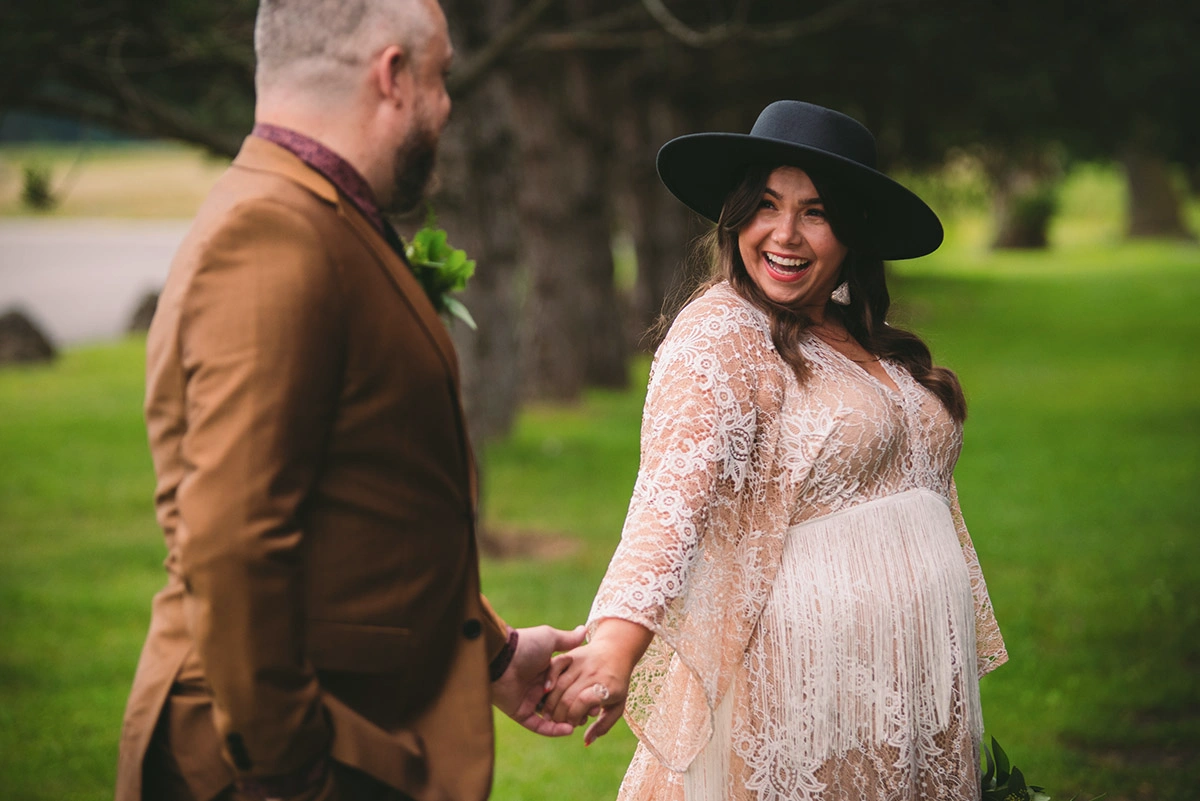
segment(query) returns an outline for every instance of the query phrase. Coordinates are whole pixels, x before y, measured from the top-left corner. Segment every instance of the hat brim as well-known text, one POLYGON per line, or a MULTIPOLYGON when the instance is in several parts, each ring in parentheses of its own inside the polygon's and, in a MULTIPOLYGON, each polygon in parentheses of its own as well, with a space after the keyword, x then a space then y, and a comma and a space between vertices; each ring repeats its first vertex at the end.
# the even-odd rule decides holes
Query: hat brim
POLYGON ((657 169, 663 184, 684 204, 711 221, 717 222, 728 194, 738 185, 750 165, 787 166, 816 169, 829 178, 845 184, 858 200, 867 216, 868 233, 880 257, 889 260, 914 258, 932 253, 943 242, 944 232, 938 217, 927 204, 909 190, 882 173, 849 159, 818 149, 766 137, 731 133, 700 133, 682 136, 667 142, 658 152, 657 169))

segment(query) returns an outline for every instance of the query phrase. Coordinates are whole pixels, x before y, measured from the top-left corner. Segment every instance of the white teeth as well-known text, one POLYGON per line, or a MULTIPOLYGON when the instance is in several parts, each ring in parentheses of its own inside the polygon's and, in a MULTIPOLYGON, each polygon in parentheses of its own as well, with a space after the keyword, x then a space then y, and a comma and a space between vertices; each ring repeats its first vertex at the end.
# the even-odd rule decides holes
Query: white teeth
POLYGON ((769 254, 764 254, 767 260, 776 266, 791 268, 799 268, 807 266, 810 261, 798 258, 786 258, 769 254))

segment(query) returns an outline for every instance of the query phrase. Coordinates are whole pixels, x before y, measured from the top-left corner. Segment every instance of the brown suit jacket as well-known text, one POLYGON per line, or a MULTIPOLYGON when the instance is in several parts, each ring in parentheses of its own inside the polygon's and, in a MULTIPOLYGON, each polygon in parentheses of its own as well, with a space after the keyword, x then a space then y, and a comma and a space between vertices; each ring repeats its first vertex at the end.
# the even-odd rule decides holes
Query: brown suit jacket
POLYGON ((253 136, 207 198, 173 263, 147 342, 146 420, 157 479, 156 510, 168 547, 166 586, 154 599, 151 625, 127 706, 118 771, 117 801, 139 801, 143 758, 164 705, 172 710, 169 739, 190 786, 200 796, 217 791, 236 777, 290 774, 326 752, 423 801, 485 798, 490 786, 494 748, 487 663, 503 646, 506 628, 480 595, 476 546, 474 468, 460 403, 456 357, 445 328, 403 261, 359 212, 327 180, 282 148, 253 136))

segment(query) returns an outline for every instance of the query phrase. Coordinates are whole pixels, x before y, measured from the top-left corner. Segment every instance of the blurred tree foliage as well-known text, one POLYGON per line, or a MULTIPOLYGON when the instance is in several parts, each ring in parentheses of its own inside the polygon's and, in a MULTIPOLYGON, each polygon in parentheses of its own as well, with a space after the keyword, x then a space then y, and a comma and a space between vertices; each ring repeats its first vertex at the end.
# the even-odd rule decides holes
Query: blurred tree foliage
POLYGON ((193 142, 219 153, 233 153, 251 123, 253 108, 253 59, 252 34, 256 0, 94 0, 85 4, 63 0, 19 0, 0 11, 0 51, 4 52, 5 69, 0 72, 0 108, 20 108, 90 121, 127 133, 193 142))
MULTIPOLYGON (((486 435, 504 431, 521 394, 571 399, 587 385, 620 385, 625 357, 679 283, 688 243, 698 230, 695 220, 657 183, 652 156, 668 137, 698 129, 746 130, 765 103, 780 98, 804 99, 845 110, 876 131, 882 167, 919 169, 941 164, 950 153, 973 155, 991 178, 999 244, 1039 245, 1054 207, 1053 185, 1069 159, 1120 158, 1130 176, 1130 233, 1186 236, 1169 164, 1200 176, 1200 5, 1193 0, 1092 0, 817 0, 803 5, 744 0, 443 0, 459 56, 449 85, 458 110, 443 145, 444 188, 435 202, 452 239, 481 264, 467 299, 481 326, 466 352, 468 403, 486 435), (612 232, 626 232, 637 255, 637 283, 628 299, 613 293, 612 232)), ((181 139, 231 156, 252 124, 254 0, 18 0, 0 9, 0 108, 22 108, 83 119, 135 134, 181 139)))
MULTIPOLYGON (((524 64, 558 67, 585 56, 611 81, 635 64, 696 121, 728 119, 739 128, 770 98, 801 97, 847 109, 879 133, 884 159, 937 162, 949 147, 1037 148, 1046 141, 1064 142, 1081 157, 1115 156, 1132 143, 1188 166, 1200 163, 1200 7, 1191 0, 1096 0, 1085 4, 1067 0, 819 0, 803 7, 755 0, 634 0, 622 4, 567 0, 528 0, 511 4, 508 18, 491 21, 491 36, 456 66, 452 94, 464 98, 490 70, 524 64)), ((251 123, 253 84, 252 29, 257 0, 19 0, 0 9, 0 42, 6 67, 0 74, 0 108, 25 108, 90 119, 127 132, 184 139, 228 154, 251 123)), ((609 115, 627 114, 640 100, 636 82, 606 99, 619 105, 602 109, 609 115)), ((522 76, 529 82, 549 81, 553 76, 540 71, 522 76)))

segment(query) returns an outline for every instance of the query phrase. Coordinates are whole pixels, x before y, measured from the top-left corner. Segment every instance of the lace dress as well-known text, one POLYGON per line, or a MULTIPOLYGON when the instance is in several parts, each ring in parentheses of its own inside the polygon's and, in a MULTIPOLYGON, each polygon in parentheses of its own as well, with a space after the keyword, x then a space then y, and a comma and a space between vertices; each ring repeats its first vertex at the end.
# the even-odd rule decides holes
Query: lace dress
POLYGON ((682 311, 655 358, 642 424, 642 461, 622 537, 593 605, 588 626, 611 616, 638 622, 657 634, 633 676, 625 715, 640 742, 620 791, 620 799, 711 801, 734 799, 967 799, 979 797, 978 746, 982 730, 977 678, 1007 659, 974 550, 959 511, 951 474, 961 446, 961 428, 902 367, 884 362, 893 389, 812 335, 801 344, 812 374, 802 387, 772 347, 766 315, 720 283, 682 311))

